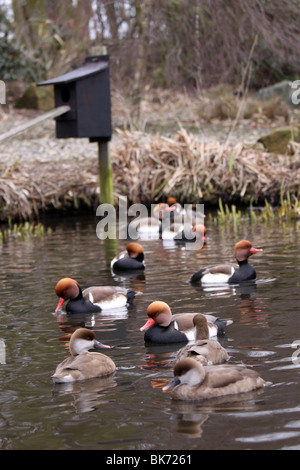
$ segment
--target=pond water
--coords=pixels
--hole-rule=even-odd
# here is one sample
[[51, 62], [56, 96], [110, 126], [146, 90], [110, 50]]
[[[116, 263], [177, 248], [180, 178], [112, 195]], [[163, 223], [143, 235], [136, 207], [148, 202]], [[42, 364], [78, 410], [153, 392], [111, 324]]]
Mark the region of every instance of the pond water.
[[[284, 449], [300, 449], [300, 367], [297, 363], [297, 350], [290, 345], [300, 339], [299, 300], [300, 272], [300, 223], [249, 224], [246, 220], [240, 227], [208, 225], [208, 241], [206, 247], [197, 251], [160, 240], [141, 240], [145, 251], [146, 269], [144, 274], [121, 277], [111, 274], [109, 262], [115, 254], [125, 248], [127, 240], [101, 241], [96, 236], [97, 219], [88, 217], [67, 218], [47, 222], [53, 229], [52, 234], [26, 240], [11, 239], [0, 244], [1, 256], [0, 260], [1, 320], [0, 337], [2, 341], [0, 372], [0, 448], [17, 450], [62, 449], [125, 450]], [[220, 340], [231, 356], [230, 362], [241, 361], [254, 367], [265, 380], [273, 384], [260, 392], [222, 400], [195, 403], [173, 402], [169, 393], [162, 392], [162, 387], [172, 376], [177, 346], [161, 347], [146, 347], [139, 328], [144, 324], [148, 303], [159, 299], [169, 303], [173, 313], [194, 312], [210, 313], [223, 318], [231, 318], [234, 322]], [[79, 326], [85, 326], [96, 331], [98, 339], [113, 347], [107, 352], [117, 365], [116, 375], [108, 379], [97, 379], [66, 386], [52, 385], [51, 376], [57, 364], [69, 354], [65, 335]], [[72, 316], [54, 312], [58, 300], [54, 291], [55, 283], [64, 276], [74, 277], [84, 288], [91, 285], [120, 285], [133, 288], [141, 293], [127, 309], [107, 314]], [[187, 281], [192, 274], [203, 266], [221, 261], [233, 261], [233, 245], [242, 238], [250, 239], [254, 246], [265, 250], [250, 259], [257, 272], [257, 281], [254, 286], [211, 289], [195, 288]]]

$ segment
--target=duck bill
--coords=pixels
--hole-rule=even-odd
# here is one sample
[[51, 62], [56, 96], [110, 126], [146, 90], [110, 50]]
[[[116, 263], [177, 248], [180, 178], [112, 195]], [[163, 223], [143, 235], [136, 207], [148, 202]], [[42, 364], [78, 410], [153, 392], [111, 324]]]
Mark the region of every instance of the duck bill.
[[163, 393], [164, 392], [169, 390], [170, 389], [174, 387], [180, 383], [180, 379], [178, 377], [174, 377], [167, 385], [162, 388]]
[[262, 249], [258, 249], [251, 247], [250, 251], [253, 255], [254, 254], [258, 252], [262, 252], [264, 250]]
[[64, 298], [60, 298], [57, 306], [55, 310], [56, 314], [60, 308], [61, 308], [65, 300]]
[[108, 349], [112, 347], [108, 345], [106, 345], [98, 341], [95, 341], [94, 343], [94, 347], [98, 349]]
[[140, 328], [140, 331], [144, 331], [144, 330], [149, 328], [150, 326], [154, 325], [155, 321], [151, 318], [149, 318], [147, 322]]

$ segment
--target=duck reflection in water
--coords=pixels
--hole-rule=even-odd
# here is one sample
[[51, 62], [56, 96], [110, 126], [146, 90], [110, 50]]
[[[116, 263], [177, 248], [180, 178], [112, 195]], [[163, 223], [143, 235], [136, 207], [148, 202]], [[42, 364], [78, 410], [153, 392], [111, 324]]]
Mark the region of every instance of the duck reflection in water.
[[261, 328], [268, 328], [269, 324], [267, 315], [265, 312], [264, 303], [262, 299], [251, 298], [251, 293], [255, 292], [256, 286], [250, 291], [250, 285], [248, 290], [240, 291], [240, 300], [238, 304], [239, 309], [241, 314], [241, 323], [249, 324]]
[[[174, 431], [178, 433], [183, 434], [190, 438], [201, 438], [203, 433], [203, 426], [212, 414], [223, 412], [221, 411], [241, 412], [246, 411], [251, 413], [257, 411], [259, 405], [255, 401], [264, 391], [262, 388], [254, 391], [245, 393], [241, 395], [211, 398], [210, 400], [201, 402], [172, 401], [169, 407], [163, 411], [165, 413], [171, 416], [171, 423], [175, 423], [175, 427]], [[163, 387], [166, 381], [162, 380], [160, 386]], [[173, 428], [169, 431], [173, 432]]]
[[116, 380], [112, 377], [102, 377], [98, 378], [90, 379], [87, 381], [63, 384], [54, 384], [53, 389], [53, 396], [60, 396], [71, 395], [73, 399], [73, 405], [77, 414], [94, 411], [99, 407], [106, 404], [108, 400], [111, 401], [114, 390], [117, 384]]
[[177, 352], [181, 345], [181, 343], [174, 344], [152, 344], [147, 346], [146, 349], [145, 362], [141, 367], [142, 369], [151, 370], [154, 372], [159, 372], [163, 369], [168, 369], [173, 368]]

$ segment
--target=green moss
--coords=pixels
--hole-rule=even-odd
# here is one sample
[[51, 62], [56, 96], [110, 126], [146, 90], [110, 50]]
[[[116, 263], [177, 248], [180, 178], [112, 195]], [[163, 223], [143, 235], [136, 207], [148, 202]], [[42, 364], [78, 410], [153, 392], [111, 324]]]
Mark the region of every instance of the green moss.
[[20, 99], [15, 103], [15, 108], [20, 109], [34, 109], [44, 111], [48, 111], [54, 108], [54, 98], [53, 91], [52, 87], [38, 87], [33, 83], [26, 88], [24, 93]]
[[295, 127], [288, 126], [283, 127], [279, 128], [273, 130], [264, 136], [260, 137], [257, 142], [263, 144], [264, 148], [270, 152], [280, 154], [285, 154], [288, 149], [288, 145], [290, 141], [300, 142], [300, 126], [293, 126]]

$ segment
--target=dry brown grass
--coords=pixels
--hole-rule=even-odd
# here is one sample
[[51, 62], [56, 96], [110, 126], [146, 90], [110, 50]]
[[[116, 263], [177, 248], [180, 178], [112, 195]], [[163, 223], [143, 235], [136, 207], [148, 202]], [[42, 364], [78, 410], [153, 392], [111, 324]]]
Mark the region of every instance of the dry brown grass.
[[[113, 170], [115, 196], [127, 195], [130, 203], [139, 202], [150, 203], [171, 194], [182, 202], [217, 203], [219, 196], [226, 202], [259, 201], [267, 198], [271, 203], [279, 200], [281, 185], [284, 180], [284, 190], [299, 197], [300, 173], [299, 155], [300, 149], [298, 144], [293, 145], [293, 155], [286, 156], [266, 153], [245, 147], [242, 143], [232, 146], [215, 142], [203, 143], [200, 137], [188, 132], [187, 128], [194, 125], [201, 130], [200, 107], [206, 105], [202, 110], [211, 120], [216, 119], [216, 110], [220, 119], [227, 117], [231, 108], [233, 118], [240, 101], [223, 87], [200, 97], [169, 91], [146, 92], [143, 98], [140, 129], [145, 129], [147, 122], [159, 125], [161, 130], [170, 125], [179, 130], [171, 135], [162, 130], [158, 135], [135, 130], [132, 121], [132, 112], [127, 99], [117, 92], [113, 93], [113, 123], [132, 130], [116, 130], [110, 145]], [[55, 122], [46, 122], [43, 127], [35, 128], [1, 145], [0, 174], [0, 220], [5, 220], [9, 217], [21, 219], [35, 219], [41, 211], [75, 209], [81, 206], [95, 208], [99, 201], [97, 146], [82, 139], [54, 139]], [[265, 114], [271, 108], [270, 118], [285, 112], [285, 107], [280, 112], [280, 102], [264, 103], [245, 100], [245, 109], [250, 117]], [[20, 119], [19, 115], [1, 116], [1, 133], [9, 129]], [[209, 108], [208, 104], [215, 102], [215, 108]], [[22, 119], [34, 117], [25, 113]], [[227, 110], [224, 115], [224, 107], [227, 102]]]
[[214, 87], [203, 94], [202, 100], [199, 100], [200, 103], [198, 112], [200, 118], [208, 122], [216, 119], [218, 120], [235, 119], [236, 115], [240, 112], [240, 119], [250, 120], [254, 121], [259, 119], [260, 123], [277, 119], [283, 119], [286, 123], [289, 119], [291, 114], [291, 110], [281, 97], [275, 97], [264, 100], [258, 99], [253, 95], [249, 94], [243, 98], [243, 103], [238, 95], [234, 94], [232, 90], [228, 87], [223, 87], [224, 89], [222, 95], [220, 87]]
[[162, 197], [171, 194], [183, 202], [216, 202], [220, 196], [226, 201], [250, 199], [257, 201], [267, 198], [271, 202], [276, 201], [280, 194], [280, 188], [284, 180], [285, 191], [298, 195], [300, 184], [300, 174], [299, 153], [289, 156], [271, 154], [244, 147], [241, 143], [233, 147], [225, 146], [216, 142], [204, 144], [192, 134], [187, 133], [185, 129], [181, 128], [172, 139], [160, 135], [152, 136], [138, 132], [119, 131], [122, 137], [117, 148], [112, 151], [113, 168], [115, 177], [115, 188], [117, 192], [124, 194], [124, 188], [130, 201], [139, 202], [148, 202]]
[[59, 165], [55, 162], [47, 162], [43, 163], [31, 162], [15, 163], [0, 170], [0, 219], [5, 220], [9, 217], [16, 219], [25, 220], [38, 218], [40, 212], [53, 209], [58, 210], [78, 209], [81, 206], [93, 206], [93, 204], [98, 203], [99, 193], [97, 164], [93, 162], [77, 162], [71, 161], [68, 163], [63, 163]]
[[209, 89], [191, 93], [175, 90], [145, 90], [141, 102], [140, 121], [135, 123], [132, 117], [134, 113], [131, 99], [115, 89], [112, 95], [112, 109], [114, 126], [119, 128], [132, 130], [136, 129], [145, 130], [149, 126], [163, 129], [174, 128], [178, 129], [179, 123], [186, 128], [197, 127], [201, 129], [202, 124], [231, 121], [239, 114], [239, 120], [250, 121], [252, 126], [285, 125], [291, 118], [293, 112], [280, 96], [263, 100], [256, 98], [254, 94], [248, 93], [242, 98], [228, 85], [219, 85]]
[[[171, 194], [182, 202], [192, 202], [215, 203], [220, 196], [225, 201], [264, 200], [265, 198], [272, 202], [278, 201], [283, 180], [285, 192], [299, 196], [300, 179], [299, 146], [295, 144], [294, 155], [287, 156], [271, 154], [244, 147], [241, 143], [231, 147], [222, 145], [217, 142], [203, 143], [197, 138], [182, 128], [172, 137], [146, 134], [138, 131], [118, 131], [119, 136], [111, 145], [115, 197], [126, 195], [130, 203], [139, 202], [147, 204]], [[28, 159], [0, 166], [0, 186], [1, 220], [5, 219], [9, 216], [22, 219], [36, 218], [41, 210], [77, 208], [81, 206], [97, 207], [99, 197], [97, 153], [95, 149], [95, 158], [79, 158], [75, 159], [33, 162]]]

